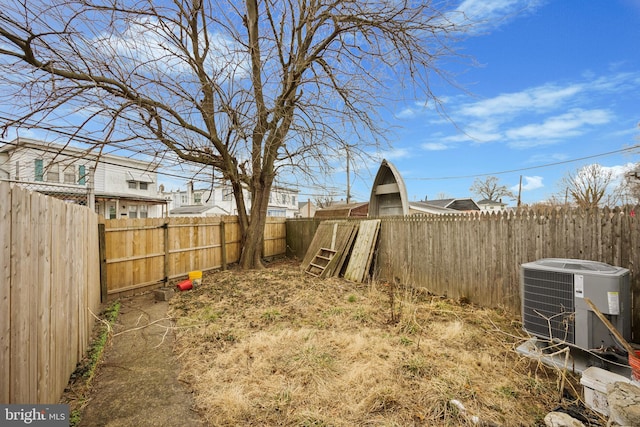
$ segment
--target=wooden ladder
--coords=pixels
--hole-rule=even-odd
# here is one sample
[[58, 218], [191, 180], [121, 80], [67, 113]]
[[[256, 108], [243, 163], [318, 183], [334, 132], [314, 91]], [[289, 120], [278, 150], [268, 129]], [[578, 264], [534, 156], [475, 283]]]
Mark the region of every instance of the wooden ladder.
[[320, 248], [319, 250], [309, 265], [305, 270], [305, 273], [309, 274], [316, 277], [322, 277], [324, 273], [330, 262], [336, 254], [336, 250], [325, 248]]

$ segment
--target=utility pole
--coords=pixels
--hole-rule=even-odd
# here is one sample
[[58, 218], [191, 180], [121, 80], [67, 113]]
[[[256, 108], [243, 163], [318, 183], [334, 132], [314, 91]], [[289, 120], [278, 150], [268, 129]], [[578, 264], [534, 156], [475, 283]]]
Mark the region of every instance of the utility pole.
[[522, 182], [522, 175], [520, 175], [519, 186], [517, 202], [517, 207], [518, 209], [521, 205], [521, 200]]
[[346, 149], [346, 168], [347, 186], [346, 203], [349, 204], [351, 196], [350, 191], [350, 152], [348, 144], [345, 149]]

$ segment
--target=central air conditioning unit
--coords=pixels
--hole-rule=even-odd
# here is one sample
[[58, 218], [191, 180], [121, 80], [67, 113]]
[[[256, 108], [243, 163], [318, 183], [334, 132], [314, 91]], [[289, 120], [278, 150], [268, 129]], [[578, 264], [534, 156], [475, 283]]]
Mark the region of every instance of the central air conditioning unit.
[[627, 341], [631, 341], [631, 303], [629, 270], [599, 262], [573, 259], [547, 258], [521, 265], [520, 280], [521, 288], [523, 328], [530, 334], [549, 341], [562, 341], [585, 350], [620, 347], [613, 335], [583, 299], [588, 298]]

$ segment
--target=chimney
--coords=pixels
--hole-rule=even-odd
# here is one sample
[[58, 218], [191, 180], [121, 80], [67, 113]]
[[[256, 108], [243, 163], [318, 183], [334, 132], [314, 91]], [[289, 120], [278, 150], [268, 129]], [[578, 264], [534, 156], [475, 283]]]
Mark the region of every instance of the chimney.
[[192, 205], [193, 203], [193, 182], [191, 181], [190, 180], [187, 184], [187, 205]]
[[164, 191], [165, 189], [163, 184], [160, 184], [159, 187], [159, 191], [160, 193], [164, 193]]

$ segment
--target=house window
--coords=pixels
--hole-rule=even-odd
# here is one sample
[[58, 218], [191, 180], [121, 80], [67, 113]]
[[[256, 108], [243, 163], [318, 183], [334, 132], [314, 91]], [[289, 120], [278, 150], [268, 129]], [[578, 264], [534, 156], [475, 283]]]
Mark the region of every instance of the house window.
[[129, 218], [137, 218], [137, 206], [133, 205], [130, 205], [129, 208], [129, 215], [128, 213]]
[[147, 190], [148, 188], [148, 183], [144, 182], [140, 182], [139, 185], [139, 189], [142, 190]]
[[148, 218], [148, 206], [146, 205], [140, 205], [138, 210], [138, 214], [139, 218]]
[[194, 204], [201, 204], [202, 195], [199, 193], [195, 193], [194, 196]]
[[85, 185], [86, 183], [86, 170], [84, 165], [80, 165], [79, 167], [78, 174], [78, 184], [81, 185]]
[[187, 195], [185, 194], [181, 194], [181, 203], [182, 205], [186, 205], [187, 201]]
[[115, 219], [116, 217], [116, 209], [114, 205], [112, 205], [108, 207], [109, 213], [109, 219]]
[[225, 201], [232, 200], [233, 194], [233, 193], [232, 189], [224, 189], [223, 192], [223, 200]]
[[47, 181], [49, 182], [60, 183], [60, 178], [59, 167], [56, 163], [56, 165], [49, 165], [49, 168], [47, 172]]
[[44, 177], [43, 168], [43, 160], [41, 159], [35, 159], [34, 163], [35, 171], [35, 181], [43, 181]]
[[128, 188], [131, 189], [137, 189], [137, 182], [133, 181], [128, 181]]
[[67, 184], [74, 184], [76, 183], [75, 172], [75, 167], [72, 165], [66, 168], [64, 172], [64, 183]]

